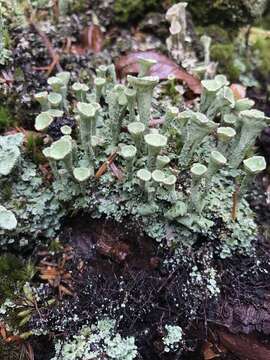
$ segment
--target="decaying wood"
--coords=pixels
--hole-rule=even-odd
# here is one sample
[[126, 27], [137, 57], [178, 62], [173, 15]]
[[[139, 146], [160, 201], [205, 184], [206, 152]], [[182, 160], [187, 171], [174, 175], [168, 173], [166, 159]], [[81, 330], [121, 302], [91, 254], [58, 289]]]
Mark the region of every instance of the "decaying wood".
[[218, 337], [220, 342], [227, 350], [236, 355], [242, 360], [265, 360], [270, 359], [270, 346], [258, 341], [255, 336], [249, 335], [237, 334], [233, 334], [228, 331], [224, 328], [219, 328], [214, 330]]

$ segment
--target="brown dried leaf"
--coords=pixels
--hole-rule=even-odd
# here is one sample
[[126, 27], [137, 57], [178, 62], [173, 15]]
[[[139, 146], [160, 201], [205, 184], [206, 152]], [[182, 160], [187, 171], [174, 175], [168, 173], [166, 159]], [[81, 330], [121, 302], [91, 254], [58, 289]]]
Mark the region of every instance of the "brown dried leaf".
[[102, 50], [104, 41], [104, 37], [102, 32], [99, 26], [95, 24], [91, 24], [89, 27], [85, 28], [81, 35], [81, 40], [80, 44], [71, 45], [70, 43], [67, 49], [71, 52], [79, 55], [83, 55], [88, 49], [92, 50], [94, 53], [98, 53]]
[[34, 352], [32, 347], [30, 343], [28, 342], [26, 345], [26, 353], [28, 357], [29, 360], [35, 360]]
[[121, 241], [117, 241], [116, 243], [109, 244], [103, 240], [99, 240], [97, 243], [97, 249], [100, 254], [106, 256], [110, 257], [119, 263], [125, 261], [127, 257], [130, 253], [130, 249], [128, 245], [125, 243]]
[[142, 51], [129, 53], [129, 54], [120, 58], [116, 65], [116, 69], [119, 77], [121, 78], [125, 77], [129, 74], [137, 74], [139, 70], [138, 61], [139, 58], [152, 59], [156, 60], [158, 62], [150, 69], [149, 75], [154, 76], [158, 76], [162, 80], [166, 80], [169, 75], [174, 75], [176, 79], [187, 84], [191, 91], [192, 90], [194, 94], [201, 94], [201, 84], [200, 80], [196, 77], [188, 73], [171, 59], [164, 55], [152, 50], [147, 51]]
[[202, 349], [204, 360], [210, 360], [215, 359], [221, 356], [213, 350], [213, 344], [211, 342], [207, 342], [203, 345], [203, 349]]
[[102, 50], [104, 39], [103, 34], [99, 26], [95, 24], [91, 24], [86, 30], [85, 28], [82, 39], [82, 43], [84, 47], [93, 50], [94, 53], [98, 53]]
[[246, 97], [246, 87], [240, 84], [234, 83], [230, 85], [230, 87], [234, 94], [235, 99], [237, 100], [242, 99]]
[[59, 285], [59, 292], [70, 296], [73, 296], [73, 293], [65, 287], [63, 285]]
[[109, 164], [110, 169], [116, 178], [121, 181], [123, 178], [123, 173], [117, 166], [113, 161], [110, 165]]

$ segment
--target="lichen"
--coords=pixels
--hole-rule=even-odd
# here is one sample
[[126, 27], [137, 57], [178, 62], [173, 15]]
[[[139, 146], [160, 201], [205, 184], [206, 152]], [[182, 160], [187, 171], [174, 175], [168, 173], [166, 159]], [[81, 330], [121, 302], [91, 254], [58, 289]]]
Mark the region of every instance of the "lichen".
[[51, 360], [78, 360], [104, 358], [108, 359], [127, 360], [135, 359], [137, 355], [137, 348], [134, 337], [123, 337], [117, 332], [116, 321], [109, 319], [102, 319], [91, 325], [82, 327], [79, 333], [69, 340], [57, 342], [55, 346], [56, 354]]
[[179, 349], [181, 341], [183, 336], [183, 332], [181, 327], [180, 326], [172, 325], [165, 325], [165, 328], [166, 334], [163, 338], [163, 342], [165, 346], [164, 351], [167, 352], [175, 352]]

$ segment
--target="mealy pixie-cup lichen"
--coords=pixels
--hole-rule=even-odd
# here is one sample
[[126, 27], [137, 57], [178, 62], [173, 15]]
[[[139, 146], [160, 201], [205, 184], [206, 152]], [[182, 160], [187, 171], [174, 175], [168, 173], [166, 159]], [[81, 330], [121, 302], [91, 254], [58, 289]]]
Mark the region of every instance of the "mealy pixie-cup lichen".
[[154, 88], [159, 82], [159, 78], [156, 76], [147, 76], [139, 78], [134, 76], [128, 75], [127, 80], [130, 85], [136, 90], [136, 95], [138, 107], [139, 119], [143, 123], [148, 127], [149, 122], [151, 113], [151, 107]]
[[127, 98], [127, 103], [129, 114], [129, 122], [135, 122], [136, 120], [135, 110], [136, 100], [136, 91], [135, 89], [127, 88], [125, 90], [125, 94]]
[[17, 226], [17, 221], [15, 216], [13, 212], [9, 210], [8, 210], [3, 206], [0, 205], [0, 229], [9, 231], [14, 230]]
[[223, 154], [224, 156], [228, 156], [227, 152], [228, 144], [231, 143], [232, 139], [234, 139], [236, 135], [236, 131], [231, 127], [219, 127], [217, 130], [218, 143], [217, 150]]
[[136, 147], [139, 154], [143, 153], [143, 148], [144, 144], [143, 143], [143, 136], [145, 132], [146, 128], [144, 124], [140, 122], [132, 122], [128, 124], [128, 131]]
[[267, 124], [266, 118], [263, 112], [257, 110], [251, 109], [253, 110], [245, 110], [240, 112], [240, 121], [241, 125], [240, 136], [231, 156], [230, 166], [236, 168], [239, 166], [245, 157], [248, 151], [255, 143], [256, 139], [260, 134], [263, 129]]
[[34, 95], [36, 101], [38, 101], [38, 102], [41, 106], [41, 110], [44, 111], [45, 111], [49, 109], [48, 98], [48, 93], [47, 91], [43, 91], [43, 92], [36, 93], [35, 96]]
[[264, 157], [262, 156], [253, 156], [243, 161], [244, 167], [245, 175], [241, 183], [240, 189], [238, 195], [240, 199], [248, 190], [255, 176], [261, 172], [266, 169], [266, 162]]
[[148, 169], [152, 172], [155, 168], [156, 163], [156, 159], [162, 149], [166, 147], [167, 143], [167, 137], [163, 135], [159, 134], [148, 134], [144, 136], [144, 139], [147, 145], [148, 151]]
[[62, 138], [52, 143], [50, 147], [49, 157], [54, 160], [58, 161], [62, 160], [64, 164], [66, 169], [72, 174], [73, 174], [73, 170], [72, 151], [72, 142], [66, 138]]
[[86, 84], [82, 84], [82, 83], [77, 82], [72, 85], [72, 90], [74, 91], [77, 101], [82, 102], [86, 102], [86, 95], [89, 90], [89, 88]]
[[204, 165], [199, 163], [195, 163], [191, 168], [192, 179], [192, 183], [190, 191], [191, 195], [190, 201], [190, 205], [191, 209], [194, 209], [199, 212], [201, 211], [201, 196], [200, 187], [202, 179], [204, 178], [207, 173], [207, 167]]
[[53, 121], [54, 120], [52, 116], [47, 112], [43, 112], [38, 115], [37, 116], [35, 120], [35, 129], [38, 131], [43, 131], [47, 130], [47, 129]]
[[135, 146], [131, 145], [125, 145], [121, 147], [121, 149], [120, 154], [122, 158], [126, 160], [126, 164], [127, 174], [128, 178], [132, 178], [133, 174], [133, 164], [135, 160], [137, 152], [137, 150]]
[[204, 138], [212, 132], [218, 125], [212, 121], [209, 120], [204, 114], [200, 113], [194, 113], [190, 117], [187, 124], [186, 129], [186, 135], [183, 146], [180, 153], [179, 160], [179, 166], [187, 166], [190, 162], [196, 149], [200, 144]]

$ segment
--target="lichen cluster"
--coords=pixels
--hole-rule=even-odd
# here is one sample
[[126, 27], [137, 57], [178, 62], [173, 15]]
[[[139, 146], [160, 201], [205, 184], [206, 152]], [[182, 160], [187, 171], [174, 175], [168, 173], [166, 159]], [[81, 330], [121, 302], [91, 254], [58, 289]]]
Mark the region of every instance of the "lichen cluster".
[[[18, 185], [13, 184], [21, 196], [31, 197], [35, 188], [35, 198], [27, 209], [22, 215], [19, 208], [10, 203], [5, 207], [15, 210], [16, 219], [25, 218], [32, 227], [30, 234], [36, 231], [36, 217], [47, 219], [38, 230], [44, 235], [53, 235], [59, 227], [59, 218], [68, 211], [84, 209], [92, 217], [106, 216], [120, 222], [131, 215], [139, 225], [140, 229], [164, 245], [182, 243], [191, 244], [203, 237], [215, 240], [223, 256], [235, 250], [250, 251], [250, 244], [256, 233], [256, 226], [253, 220], [253, 215], [244, 197], [255, 175], [265, 169], [265, 159], [259, 156], [251, 156], [256, 138], [269, 121], [262, 112], [252, 109], [253, 101], [246, 99], [236, 100], [225, 76], [219, 75], [212, 80], [202, 81], [203, 90], [198, 110], [187, 109], [181, 112], [175, 107], [168, 106], [164, 114], [160, 108], [156, 113], [163, 121], [163, 125], [151, 126], [152, 101], [154, 90], [158, 83], [159, 78], [146, 75], [155, 61], [141, 59], [138, 77], [128, 76], [127, 85], [117, 84], [114, 66], [100, 66], [92, 88], [82, 82], [69, 85], [70, 75], [66, 71], [47, 79], [52, 91], [37, 93], [36, 100], [40, 103], [42, 111], [35, 119], [35, 129], [44, 132], [57, 118], [61, 118], [64, 113], [75, 118], [78, 127], [75, 132], [68, 126], [61, 127], [62, 137], [44, 149], [43, 153], [49, 162], [53, 175], [53, 184], [38, 191], [42, 181], [37, 175], [33, 164], [29, 164], [27, 173], [17, 179]], [[22, 221], [18, 221], [17, 232], [22, 233]], [[60, 203], [64, 205], [65, 211], [60, 212]], [[47, 207], [46, 215], [43, 211], [44, 203]], [[9, 181], [6, 173], [3, 180]], [[56, 225], [49, 227], [50, 221]]]
[[56, 353], [52, 360], [74, 360], [93, 359], [102, 358], [106, 359], [129, 360], [135, 359], [137, 355], [137, 348], [134, 337], [123, 338], [117, 331], [116, 321], [109, 319], [98, 320], [97, 323], [90, 326], [84, 326], [81, 330], [79, 334], [75, 336], [69, 341], [61, 342], [60, 340], [56, 345]]
[[[165, 114], [159, 113], [159, 116], [164, 116], [164, 124], [154, 128], [150, 126], [151, 106], [154, 89], [158, 82], [158, 78], [146, 75], [154, 62], [149, 60], [141, 60], [139, 77], [127, 76], [127, 86], [117, 84], [113, 66], [100, 66], [92, 90], [84, 84], [76, 83], [72, 85], [75, 107], [67, 102], [68, 73], [63, 73], [47, 80], [52, 88], [52, 93], [40, 93], [35, 96], [42, 106], [43, 112], [37, 116], [35, 125], [38, 130], [45, 130], [54, 121], [54, 117], [73, 111], [78, 124], [79, 136], [71, 138], [71, 129], [66, 126], [62, 128], [63, 137], [43, 150], [50, 163], [56, 180], [55, 185], [61, 194], [61, 187], [57, 181], [62, 181], [62, 187], [66, 189], [62, 195], [64, 200], [73, 187], [75, 193], [81, 193], [84, 197], [77, 197], [74, 207], [93, 208], [92, 216], [104, 216], [121, 221], [127, 216], [132, 215], [141, 225], [142, 230], [159, 241], [167, 239], [168, 228], [172, 228], [173, 237], [169, 240], [178, 243], [182, 233], [192, 241], [202, 235], [221, 240], [223, 254], [231, 252], [226, 248], [247, 250], [256, 231], [251, 212], [243, 197], [247, 190], [245, 183], [250, 184], [257, 171], [250, 171], [242, 167], [242, 162], [252, 149], [256, 139], [268, 120], [263, 113], [252, 109], [253, 103], [250, 99], [235, 100], [226, 78], [220, 74], [213, 80], [202, 81], [203, 91], [198, 111], [187, 109], [181, 112], [177, 108], [168, 107]], [[231, 215], [235, 178], [239, 178], [240, 187], [237, 222]], [[261, 162], [260, 172], [266, 166], [262, 157], [250, 157], [250, 163]], [[215, 221], [223, 220], [218, 233], [214, 231]], [[108, 171], [101, 176], [100, 167]], [[224, 206], [216, 206], [220, 201]]]
[[45, 183], [37, 166], [26, 156], [25, 151], [20, 151], [23, 147], [23, 134], [14, 134], [16, 135], [0, 136], [0, 184], [1, 188], [0, 195], [0, 245], [2, 249], [12, 245], [26, 246], [35, 240], [36, 245], [43, 238], [51, 238], [55, 236], [60, 228], [62, 218], [65, 212], [58, 199], [51, 190]]

